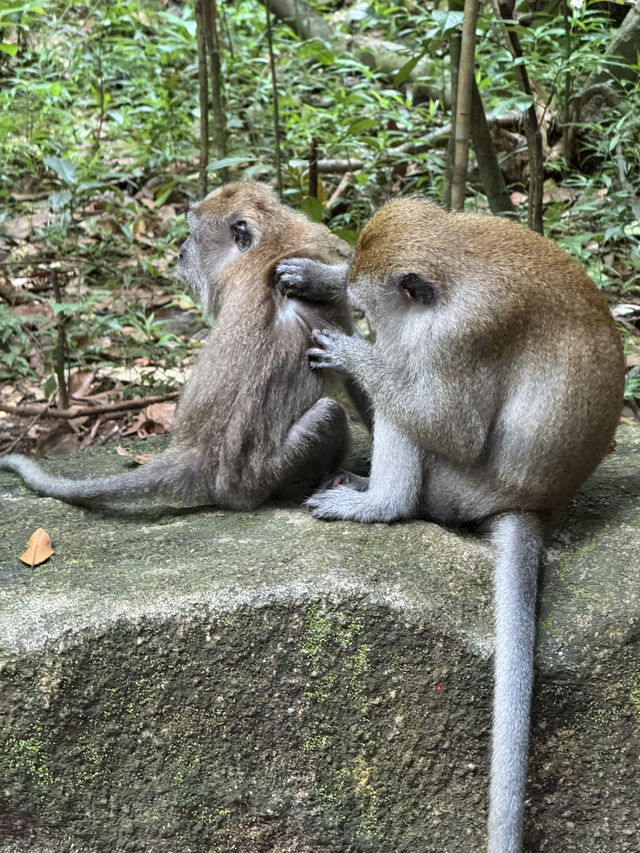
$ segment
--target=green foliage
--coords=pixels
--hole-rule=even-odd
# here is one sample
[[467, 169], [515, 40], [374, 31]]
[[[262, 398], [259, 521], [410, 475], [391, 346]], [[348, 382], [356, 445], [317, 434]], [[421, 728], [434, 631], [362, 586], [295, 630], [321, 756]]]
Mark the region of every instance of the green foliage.
[[12, 379], [17, 375], [26, 376], [31, 374], [31, 367], [25, 355], [30, 351], [32, 345], [19, 319], [13, 315], [5, 304], [0, 303], [0, 380]]
[[[194, 4], [171, 5], [161, 0], [99, 0], [91, 4], [59, 0], [43, 5], [31, 0], [6, 0], [0, 13], [0, 190], [0, 219], [30, 212], [19, 196], [45, 194], [53, 219], [37, 228], [32, 237], [48, 262], [54, 259], [72, 270], [62, 305], [52, 305], [56, 317], [65, 317], [71, 363], [79, 364], [109, 359], [114, 340], [126, 359], [141, 357], [171, 363], [184, 352], [184, 341], [167, 333], [131, 291], [138, 287], [172, 289], [160, 260], [184, 238], [185, 225], [179, 218], [142, 248], [138, 236], [147, 212], [133, 196], [146, 186], [156, 208], [169, 202], [182, 209], [196, 195], [199, 117]], [[340, 7], [338, 26], [343, 30], [402, 43], [407, 58], [397, 72], [386, 77], [329, 43], [299, 39], [287, 24], [274, 19], [274, 47], [276, 52], [286, 199], [317, 220], [323, 219], [351, 243], [374, 207], [392, 192], [420, 192], [439, 199], [446, 174], [442, 146], [414, 152], [398, 148], [449, 122], [449, 37], [461, 26], [462, 13], [415, 2], [394, 3], [372, 0]], [[558, 184], [574, 191], [573, 199], [547, 202], [546, 231], [580, 259], [598, 283], [632, 295], [640, 293], [640, 262], [637, 258], [640, 184], [640, 88], [630, 84], [616, 105], [603, 106], [597, 118], [576, 126], [578, 164], [567, 164], [555, 148], [568, 99], [579, 92], [589, 73], [600, 66], [613, 29], [603, 7], [589, 1], [567, 15], [535, 13], [528, 26], [517, 25], [529, 75], [553, 120], [548, 126], [550, 155], [545, 165]], [[263, 6], [255, 0], [219, 5], [229, 155], [208, 165], [213, 186], [221, 168], [228, 168], [232, 177], [274, 178], [272, 100]], [[526, 110], [531, 100], [516, 90], [512, 58], [491, 8], [487, 5], [478, 23], [477, 79], [487, 111]], [[54, 342], [53, 321], [28, 334], [18, 319], [3, 306], [0, 357], [5, 373], [30, 373], [27, 356], [37, 338], [49, 370]], [[319, 200], [307, 197], [308, 155], [315, 136], [321, 158], [363, 160], [331, 207], [326, 203], [340, 178], [322, 178]], [[433, 92], [426, 100], [409, 79], [421, 67]], [[326, 17], [336, 15], [336, 4], [315, 5]], [[471, 189], [481, 203], [482, 188], [474, 184]], [[614, 256], [624, 257], [623, 271]]]

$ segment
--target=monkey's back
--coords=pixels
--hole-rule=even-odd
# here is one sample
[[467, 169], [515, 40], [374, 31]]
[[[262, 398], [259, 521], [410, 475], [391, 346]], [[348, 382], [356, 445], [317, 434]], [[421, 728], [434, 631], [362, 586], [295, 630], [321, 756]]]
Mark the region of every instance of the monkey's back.
[[[606, 454], [618, 421], [624, 384], [624, 363], [620, 338], [602, 294], [576, 261], [547, 239], [518, 224], [488, 215], [450, 214], [423, 200], [397, 199], [380, 208], [362, 232], [350, 272], [351, 280], [412, 271], [435, 283], [435, 303], [424, 310], [424, 338], [420, 345], [425, 383], [446, 388], [443, 408], [453, 420], [428, 459], [429, 472], [425, 496], [426, 509], [444, 520], [464, 520], [468, 511], [483, 515], [508, 510], [528, 510], [547, 514], [562, 506]], [[402, 251], [398, 251], [398, 233], [402, 234]]]
[[[507, 319], [503, 330], [510, 374], [504, 378], [506, 395], [491, 435], [499, 476], [527, 500], [544, 509], [563, 505], [607, 453], [619, 419], [624, 388], [624, 362], [621, 340], [604, 298], [579, 264], [551, 241], [518, 224], [495, 218], [477, 216], [461, 218], [463, 227], [472, 225], [472, 237], [466, 240], [469, 253], [479, 260], [479, 268], [489, 270], [492, 298], [487, 300], [489, 309], [499, 311]], [[495, 257], [495, 241], [510, 248], [510, 264], [505, 264], [503, 251]], [[494, 300], [502, 302], [497, 310]]]
[[272, 276], [278, 263], [283, 257], [304, 256], [331, 263], [339, 259], [330, 231], [272, 200], [272, 191], [257, 184], [248, 191], [256, 195], [260, 207], [258, 213], [267, 216], [267, 203], [276, 203], [267, 238], [225, 268], [218, 283], [219, 314], [202, 350], [181, 399], [173, 439], [177, 446], [198, 449], [198, 469], [193, 474], [196, 491], [209, 491], [213, 503], [241, 508], [260, 504], [279, 484], [282, 451], [292, 426], [323, 394], [325, 377], [309, 369], [306, 355], [311, 328], [334, 326], [350, 331], [350, 316], [345, 304], [306, 304], [278, 293]]

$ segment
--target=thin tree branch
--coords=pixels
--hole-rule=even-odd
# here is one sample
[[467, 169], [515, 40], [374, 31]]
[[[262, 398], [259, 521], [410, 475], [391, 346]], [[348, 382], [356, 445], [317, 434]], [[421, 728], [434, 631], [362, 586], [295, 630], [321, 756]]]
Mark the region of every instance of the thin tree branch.
[[308, 193], [309, 197], [318, 198], [318, 145], [317, 140], [314, 136], [311, 140], [311, 148], [309, 158]]
[[50, 404], [40, 410], [17, 436], [14, 440], [9, 443], [9, 445], [3, 448], [0, 455], [6, 454], [12, 451], [22, 440], [33, 426], [46, 414], [50, 411]]

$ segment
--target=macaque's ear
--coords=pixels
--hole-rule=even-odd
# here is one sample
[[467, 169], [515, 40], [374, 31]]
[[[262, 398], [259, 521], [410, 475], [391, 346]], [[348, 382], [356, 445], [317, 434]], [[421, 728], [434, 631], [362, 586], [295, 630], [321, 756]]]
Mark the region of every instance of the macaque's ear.
[[248, 224], [245, 220], [239, 219], [232, 223], [230, 228], [233, 239], [240, 252], [244, 253], [251, 247], [253, 240], [253, 235]]
[[428, 305], [434, 302], [437, 293], [435, 284], [423, 278], [416, 273], [405, 273], [396, 278], [397, 285], [401, 292], [404, 293], [408, 300], [414, 302], [424, 305]]

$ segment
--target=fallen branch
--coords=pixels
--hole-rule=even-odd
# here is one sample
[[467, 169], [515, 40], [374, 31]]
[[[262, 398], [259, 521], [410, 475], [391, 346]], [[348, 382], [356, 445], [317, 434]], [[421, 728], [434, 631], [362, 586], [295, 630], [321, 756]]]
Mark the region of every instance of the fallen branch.
[[141, 409], [149, 405], [175, 399], [179, 396], [180, 391], [173, 391], [166, 394], [153, 397], [149, 397], [98, 406], [72, 406], [67, 409], [50, 409], [33, 406], [13, 406], [0, 403], [0, 411], [10, 414], [27, 417], [37, 417], [45, 413], [50, 417], [70, 420], [79, 417], [91, 416], [101, 414]]

